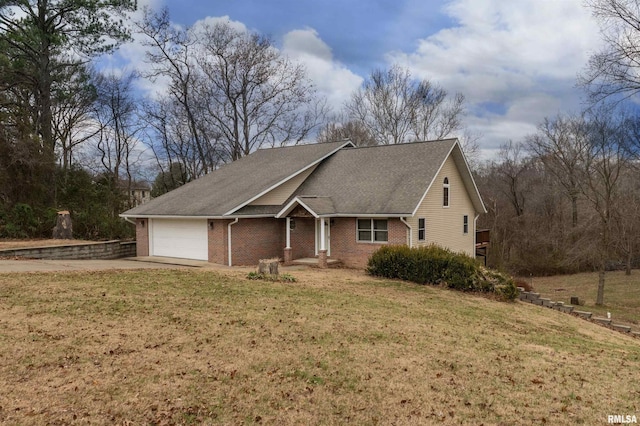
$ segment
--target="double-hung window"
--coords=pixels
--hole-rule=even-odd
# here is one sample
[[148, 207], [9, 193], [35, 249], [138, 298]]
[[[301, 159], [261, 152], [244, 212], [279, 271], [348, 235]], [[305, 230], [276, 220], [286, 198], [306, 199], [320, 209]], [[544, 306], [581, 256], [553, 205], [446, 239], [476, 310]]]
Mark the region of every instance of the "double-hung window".
[[388, 242], [388, 221], [385, 219], [357, 219], [357, 241], [362, 242]]
[[419, 218], [418, 221], [418, 240], [421, 241], [425, 241], [426, 239], [426, 219], [424, 218]]
[[469, 227], [468, 215], [464, 215], [463, 218], [463, 233], [468, 235]]

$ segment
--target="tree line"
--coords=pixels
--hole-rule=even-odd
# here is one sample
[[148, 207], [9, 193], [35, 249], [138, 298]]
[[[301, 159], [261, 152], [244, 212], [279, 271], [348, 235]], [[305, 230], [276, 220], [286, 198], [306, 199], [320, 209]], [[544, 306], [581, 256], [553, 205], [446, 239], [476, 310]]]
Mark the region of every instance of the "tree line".
[[[152, 192], [155, 197], [261, 148], [295, 144], [315, 138], [322, 141], [350, 138], [359, 144], [394, 143], [448, 136], [461, 128], [464, 98], [459, 94], [450, 97], [445, 90], [426, 80], [419, 80], [400, 67], [374, 71], [342, 111], [331, 111], [307, 76], [305, 68], [282, 53], [269, 38], [228, 21], [202, 21], [187, 29], [171, 23], [168, 10], [143, 9], [140, 19], [129, 19], [137, 4], [132, 0], [13, 0], [0, 6], [0, 237], [22, 237], [49, 236], [57, 210], [71, 210], [78, 238], [112, 238], [130, 235], [131, 229], [118, 218], [119, 213], [132, 206], [131, 190], [151, 169], [157, 172]], [[146, 65], [142, 71], [118, 72], [97, 69], [95, 60], [135, 37], [143, 41]], [[139, 87], [145, 84], [164, 88], [144, 97]]]

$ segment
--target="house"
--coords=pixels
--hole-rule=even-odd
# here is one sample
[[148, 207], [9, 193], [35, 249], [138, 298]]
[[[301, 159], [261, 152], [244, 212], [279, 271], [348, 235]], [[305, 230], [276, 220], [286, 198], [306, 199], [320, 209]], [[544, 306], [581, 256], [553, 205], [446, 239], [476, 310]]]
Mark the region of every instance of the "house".
[[163, 256], [203, 260], [226, 265], [255, 265], [261, 258], [280, 257], [287, 263], [303, 258], [317, 258], [319, 267], [326, 267], [328, 262], [337, 260], [350, 267], [364, 267], [370, 254], [383, 244], [404, 244], [416, 246], [434, 243], [475, 256], [475, 229], [477, 216], [486, 210], [457, 139], [369, 147], [356, 147], [349, 141], [263, 149], [218, 169], [209, 174], [126, 212], [120, 216], [136, 224], [137, 256]]
[[143, 182], [133, 181], [128, 181], [124, 179], [120, 179], [118, 182], [118, 187], [123, 193], [128, 195], [130, 206], [136, 207], [147, 202], [151, 199], [151, 191], [150, 187], [147, 183]]
[[145, 203], [151, 200], [151, 191], [149, 186], [143, 183], [138, 183], [132, 187], [129, 195], [131, 203], [134, 207]]

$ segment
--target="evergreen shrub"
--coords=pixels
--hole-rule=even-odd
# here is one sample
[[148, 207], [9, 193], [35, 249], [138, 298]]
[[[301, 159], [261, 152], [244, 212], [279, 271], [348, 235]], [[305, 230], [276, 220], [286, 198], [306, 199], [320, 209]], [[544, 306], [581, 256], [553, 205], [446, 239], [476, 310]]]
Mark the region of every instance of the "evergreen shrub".
[[421, 284], [441, 285], [457, 290], [490, 293], [494, 293], [499, 297], [506, 300], [513, 300], [517, 297], [518, 292], [512, 279], [496, 271], [490, 270], [481, 265], [474, 259], [464, 254], [456, 253], [448, 249], [433, 245], [410, 248], [405, 245], [386, 245], [375, 251], [369, 259], [367, 268], [367, 272], [371, 275], [405, 280]]

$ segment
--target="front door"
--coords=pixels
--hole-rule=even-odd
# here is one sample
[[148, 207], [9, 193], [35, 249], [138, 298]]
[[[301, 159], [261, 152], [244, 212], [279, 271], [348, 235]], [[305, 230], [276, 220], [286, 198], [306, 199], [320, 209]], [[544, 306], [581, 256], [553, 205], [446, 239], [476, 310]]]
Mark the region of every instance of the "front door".
[[[331, 256], [330, 241], [330, 220], [326, 218], [324, 222], [325, 230], [325, 248], [327, 251], [327, 256]], [[318, 255], [320, 249], [321, 229], [321, 220], [316, 218], [316, 227], [315, 225], [316, 230], [315, 243], [315, 255]]]

